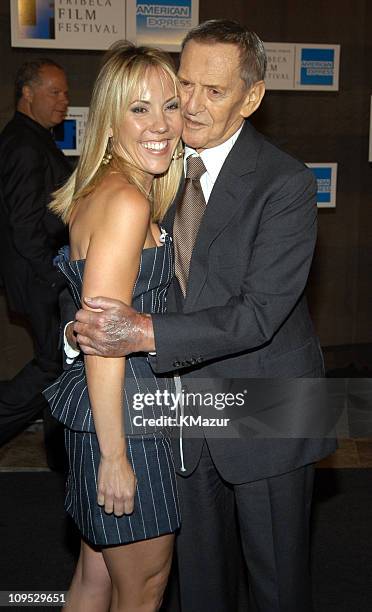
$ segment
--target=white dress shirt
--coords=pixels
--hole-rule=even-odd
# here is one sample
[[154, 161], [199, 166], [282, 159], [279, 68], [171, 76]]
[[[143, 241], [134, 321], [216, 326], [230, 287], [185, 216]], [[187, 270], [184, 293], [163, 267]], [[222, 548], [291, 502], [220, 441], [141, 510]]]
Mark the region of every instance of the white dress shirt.
[[186, 174], [186, 164], [188, 156], [200, 156], [207, 171], [201, 177], [200, 182], [206, 203], [207, 204], [215, 182], [228, 155], [240, 134], [243, 127], [243, 123], [242, 126], [227, 140], [221, 144], [212, 148], [204, 149], [200, 154], [196, 151], [186, 145], [185, 147], [184, 164], [185, 176]]

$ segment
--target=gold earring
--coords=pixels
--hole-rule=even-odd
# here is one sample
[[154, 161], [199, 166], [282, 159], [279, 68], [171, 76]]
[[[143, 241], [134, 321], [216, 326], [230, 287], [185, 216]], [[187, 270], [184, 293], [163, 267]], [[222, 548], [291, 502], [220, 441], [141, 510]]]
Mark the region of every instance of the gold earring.
[[112, 153], [111, 152], [112, 148], [111, 137], [109, 137], [106, 148], [101, 164], [106, 165], [108, 165], [112, 159], [113, 157]]
[[181, 145], [181, 149], [178, 152], [178, 153], [175, 151], [172, 157], [172, 161], [175, 161], [183, 157], [184, 153], [182, 146]]

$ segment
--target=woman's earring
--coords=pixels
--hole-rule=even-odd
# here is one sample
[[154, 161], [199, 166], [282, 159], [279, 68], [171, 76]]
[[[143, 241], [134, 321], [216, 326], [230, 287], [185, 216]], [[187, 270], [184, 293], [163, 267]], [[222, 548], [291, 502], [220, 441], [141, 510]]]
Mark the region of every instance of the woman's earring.
[[172, 161], [175, 161], [183, 157], [184, 153], [184, 151], [182, 146], [181, 144], [181, 149], [180, 147], [177, 153], [177, 149], [174, 153], [172, 157]]
[[113, 156], [111, 152], [112, 148], [111, 139], [111, 137], [109, 137], [107, 143], [106, 149], [101, 163], [104, 165], [108, 165], [112, 159]]

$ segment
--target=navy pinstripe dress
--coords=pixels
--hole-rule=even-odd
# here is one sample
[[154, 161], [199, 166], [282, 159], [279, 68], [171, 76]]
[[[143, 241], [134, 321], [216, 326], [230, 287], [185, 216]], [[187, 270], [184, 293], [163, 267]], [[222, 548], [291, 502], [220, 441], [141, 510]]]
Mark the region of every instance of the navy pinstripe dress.
[[[127, 441], [127, 455], [137, 479], [137, 486], [133, 514], [119, 517], [106, 513], [97, 503], [97, 477], [100, 458], [100, 452], [89, 400], [83, 357], [79, 357], [69, 370], [64, 371], [60, 378], [44, 392], [54, 416], [65, 425], [65, 439], [70, 468], [66, 488], [67, 489], [65, 507], [76, 523], [84, 538], [99, 546], [109, 546], [142, 540], [173, 532], [180, 526], [179, 508], [173, 460], [168, 432], [161, 424], [149, 426], [147, 419], [153, 419], [159, 423], [159, 416], [169, 416], [169, 407], [165, 405], [145, 405], [140, 409], [135, 400], [137, 394], [171, 391], [173, 382], [168, 378], [154, 375], [145, 354], [134, 354], [126, 358], [125, 387], [123, 391], [123, 405], [125, 429]], [[133, 292], [133, 307], [144, 313], [160, 313], [165, 311], [167, 289], [172, 279], [174, 266], [171, 239], [162, 229], [162, 247], [147, 248], [142, 251], [139, 270]], [[80, 309], [84, 260], [69, 261], [62, 250], [57, 265], [68, 281], [76, 306]]]

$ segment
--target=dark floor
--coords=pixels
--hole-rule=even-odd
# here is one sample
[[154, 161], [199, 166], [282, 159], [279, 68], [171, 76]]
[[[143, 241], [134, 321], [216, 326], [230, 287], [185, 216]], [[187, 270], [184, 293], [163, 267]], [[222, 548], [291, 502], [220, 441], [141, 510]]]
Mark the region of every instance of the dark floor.
[[[370, 612], [372, 608], [372, 527], [371, 514], [372, 502], [372, 469], [323, 469], [316, 472], [314, 498], [312, 553], [312, 566], [315, 612]], [[31, 591], [66, 591], [73, 572], [79, 539], [76, 529], [67, 518], [63, 508], [64, 486], [62, 477], [54, 472], [43, 473], [3, 472], [0, 476], [1, 499], [0, 510], [0, 590]], [[162, 612], [178, 612], [175, 582], [171, 579], [168, 604]], [[246, 607], [230, 612], [249, 612]], [[37, 609], [57, 610], [50, 607]], [[204, 612], [215, 612], [208, 608]]]

